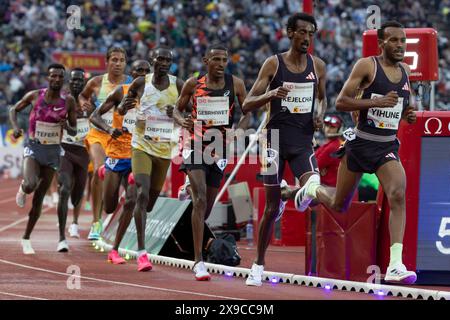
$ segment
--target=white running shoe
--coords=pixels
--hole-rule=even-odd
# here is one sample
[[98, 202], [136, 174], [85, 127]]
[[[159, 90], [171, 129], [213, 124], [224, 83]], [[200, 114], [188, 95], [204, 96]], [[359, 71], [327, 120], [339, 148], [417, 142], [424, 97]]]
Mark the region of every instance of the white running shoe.
[[320, 184], [320, 177], [318, 181], [317, 175], [311, 175], [303, 187], [297, 192], [295, 196], [294, 203], [295, 207], [298, 211], [303, 212], [307, 209], [309, 205], [314, 198], [310, 193], [309, 188], [310, 188], [312, 184], [317, 183], [315, 184]]
[[[52, 199], [52, 204], [55, 208], [58, 204], [59, 200], [59, 196], [57, 192], [53, 192], [51, 197]], [[70, 204], [70, 199], [69, 202]]]
[[415, 272], [407, 270], [405, 265], [403, 264], [397, 264], [399, 265], [389, 266], [387, 269], [384, 281], [388, 282], [406, 284], [413, 284], [417, 280], [417, 276]]
[[253, 263], [250, 273], [247, 279], [246, 280], [246, 285], [251, 286], [261, 286], [262, 284], [262, 279], [264, 270], [264, 266], [262, 265], [258, 265], [255, 263]]
[[[276, 221], [280, 220], [285, 210], [286, 205], [288, 200], [284, 201], [280, 199], [279, 210], [279, 211], [276, 217], [275, 221]], [[280, 184], [280, 189], [282, 189], [288, 187], [288, 183], [283, 179]]]
[[209, 274], [205, 265], [203, 261], [200, 261], [194, 265], [193, 271], [195, 272], [195, 279], [198, 281], [209, 281], [211, 278], [210, 274]]
[[19, 207], [23, 208], [25, 206], [26, 200], [26, 194], [22, 189], [22, 182], [19, 187], [19, 189], [16, 195], [16, 203]]
[[94, 223], [93, 223], [90, 229], [90, 231], [88, 235], [88, 240], [99, 240], [100, 236], [100, 235], [97, 230], [98, 230], [98, 228], [96, 224], [98, 224], [98, 222]]
[[43, 205], [50, 208], [54, 208], [53, 207], [52, 197], [47, 195], [45, 195], [43, 201]]
[[27, 255], [31, 254], [35, 254], [35, 252], [32, 247], [31, 245], [31, 241], [28, 239], [21, 239], [22, 249], [23, 247], [23, 253]]
[[80, 238], [80, 235], [78, 229], [78, 225], [74, 223], [73, 223], [69, 226], [68, 230], [70, 237], [75, 238]]
[[69, 251], [69, 247], [67, 241], [65, 240], [63, 240], [59, 242], [57, 247], [57, 251], [60, 252], [67, 252]]

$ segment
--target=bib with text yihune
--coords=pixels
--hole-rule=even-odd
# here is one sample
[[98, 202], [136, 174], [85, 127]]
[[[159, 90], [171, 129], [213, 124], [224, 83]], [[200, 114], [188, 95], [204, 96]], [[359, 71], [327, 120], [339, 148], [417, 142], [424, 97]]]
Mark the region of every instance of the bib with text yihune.
[[[367, 113], [367, 118], [369, 123], [371, 121], [374, 127], [382, 129], [386, 129], [397, 130], [401, 119], [403, 107], [403, 98], [399, 96], [397, 103], [394, 107], [388, 108], [370, 108]], [[376, 99], [383, 96], [383, 95], [372, 93], [371, 99]]]

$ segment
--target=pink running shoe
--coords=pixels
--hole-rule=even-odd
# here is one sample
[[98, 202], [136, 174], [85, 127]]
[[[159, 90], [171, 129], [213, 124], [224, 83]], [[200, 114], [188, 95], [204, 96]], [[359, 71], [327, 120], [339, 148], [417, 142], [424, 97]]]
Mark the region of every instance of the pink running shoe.
[[128, 184], [130, 185], [134, 185], [135, 183], [135, 181], [133, 173], [131, 172], [128, 176]]
[[108, 255], [108, 262], [114, 264], [124, 264], [126, 263], [125, 259], [124, 259], [117, 253], [119, 252], [115, 250], [111, 250]]
[[98, 172], [97, 172], [100, 179], [101, 180], [103, 181], [105, 176], [105, 165], [102, 165], [98, 170]]
[[152, 265], [150, 261], [148, 260], [147, 253], [144, 253], [140, 256], [139, 256], [137, 261], [138, 265], [138, 271], [141, 272], [148, 271], [152, 270]]

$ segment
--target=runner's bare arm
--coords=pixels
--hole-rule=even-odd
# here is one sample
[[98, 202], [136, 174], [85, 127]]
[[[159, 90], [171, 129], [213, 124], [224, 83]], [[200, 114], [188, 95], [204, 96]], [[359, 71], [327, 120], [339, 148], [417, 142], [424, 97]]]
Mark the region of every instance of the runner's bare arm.
[[195, 77], [192, 77], [186, 81], [182, 88], [179, 96], [174, 110], [173, 117], [176, 123], [185, 128], [189, 129], [193, 127], [193, 123], [192, 119], [188, 118], [184, 118], [181, 112], [185, 111], [186, 107], [189, 105], [191, 98], [194, 93], [195, 87], [197, 80]]
[[90, 122], [99, 128], [111, 135], [115, 134], [117, 129], [110, 127], [104, 120], [101, 116], [109, 111], [116, 106], [122, 101], [123, 95], [123, 90], [122, 86], [118, 86], [113, 92], [109, 94], [104, 102], [94, 111], [90, 117]]
[[414, 124], [416, 121], [416, 115], [415, 110], [417, 110], [415, 95], [413, 90], [409, 82], [409, 78], [411, 71], [410, 72], [410, 67], [405, 63], [401, 63], [402, 65], [405, 69], [407, 73], [408, 77], [408, 83], [410, 90], [409, 105], [404, 111], [402, 115], [402, 120], [406, 121], [410, 124]]
[[102, 77], [103, 76], [96, 76], [88, 81], [82, 92], [80, 93], [78, 97], [78, 101], [79, 105], [82, 110], [87, 112], [90, 113], [94, 110], [95, 106], [91, 103], [91, 98], [94, 93], [96, 93], [95, 90], [97, 88], [101, 85]]
[[36, 98], [38, 94], [38, 90], [34, 90], [29, 92], [20, 100], [13, 106], [10, 108], [9, 113], [10, 120], [14, 131], [13, 135], [16, 139], [22, 135], [22, 131], [19, 127], [17, 121], [17, 113], [20, 112], [32, 103], [35, 98]]
[[145, 87], [145, 78], [146, 77], [143, 76], [136, 78], [131, 84], [126, 95], [125, 95], [117, 108], [118, 113], [121, 115], [125, 115], [129, 109], [131, 109], [135, 107], [137, 103], [141, 98]]
[[326, 66], [323, 60], [317, 57], [313, 57], [314, 64], [317, 72], [318, 80], [318, 99], [319, 103], [317, 107], [317, 113], [314, 120], [315, 129], [319, 129], [323, 127], [323, 117], [327, 110], [326, 82]]
[[77, 134], [77, 120], [76, 103], [75, 99], [71, 96], [69, 94], [66, 99], [66, 103], [68, 112], [67, 116], [67, 120], [64, 120], [63, 126], [66, 130], [69, 135], [74, 136]]
[[316, 68], [318, 75], [318, 96], [319, 104], [321, 104], [322, 109], [317, 111], [319, 111], [319, 115], [323, 116], [326, 112], [327, 108], [326, 84], [326, 65], [324, 61], [319, 58], [315, 57], [314, 58]]
[[374, 107], [393, 107], [397, 103], [398, 97], [397, 93], [392, 91], [380, 98], [376, 99], [357, 99], [355, 98], [365, 82], [369, 82], [372, 78], [375, 71], [373, 64], [373, 59], [369, 57], [370, 58], [362, 58], [357, 61], [348, 79], [345, 83], [336, 101], [336, 109], [339, 111], [343, 111], [347, 112], [359, 110], [367, 110]]
[[[177, 79], [177, 87], [178, 93], [180, 96], [183, 87], [185, 83], [183, 80], [179, 79]], [[184, 115], [189, 114], [192, 112], [192, 104], [190, 99], [184, 110]]]
[[235, 93], [242, 111], [242, 114], [239, 121], [236, 127], [245, 130], [249, 127], [251, 116], [251, 112], [249, 112], [245, 113], [242, 108], [244, 102], [247, 94], [245, 86], [243, 80], [233, 76], [234, 90]]
[[264, 106], [273, 99], [278, 98], [284, 98], [288, 95], [289, 90], [281, 86], [271, 91], [266, 91], [272, 79], [275, 75], [278, 67], [278, 61], [276, 56], [273, 56], [266, 59], [258, 75], [258, 77], [245, 100], [242, 107], [244, 113], [250, 112]]

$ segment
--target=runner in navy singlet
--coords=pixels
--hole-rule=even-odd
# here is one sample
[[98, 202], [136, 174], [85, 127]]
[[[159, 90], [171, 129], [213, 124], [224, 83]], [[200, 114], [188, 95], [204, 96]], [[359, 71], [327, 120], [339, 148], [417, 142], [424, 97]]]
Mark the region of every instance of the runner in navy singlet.
[[[266, 197], [266, 205], [263, 217], [260, 224], [257, 248], [257, 258], [246, 281], [246, 285], [260, 286], [265, 262], [265, 253], [269, 243], [275, 221], [280, 218], [284, 210], [286, 197], [290, 196], [281, 189], [279, 184], [286, 184], [282, 180], [286, 161], [295, 175], [303, 186], [308, 180], [321, 181], [313, 149], [312, 142], [314, 131], [321, 128], [323, 124], [323, 115], [326, 110], [325, 77], [325, 63], [317, 57], [308, 54], [308, 48], [317, 27], [314, 17], [303, 13], [297, 13], [290, 17], [287, 24], [287, 34], [292, 44], [288, 51], [268, 58], [262, 67], [257, 79], [244, 103], [243, 110], [247, 112], [269, 105], [268, 119], [266, 124], [267, 140], [265, 149], [263, 153], [263, 168], [262, 172]], [[279, 143], [275, 140], [278, 133]]]
[[408, 76], [410, 72], [409, 67], [402, 62], [405, 54], [406, 44], [406, 36], [402, 25], [394, 21], [384, 23], [378, 31], [378, 42], [382, 52], [381, 56], [362, 58], [356, 63], [336, 102], [336, 108], [340, 111], [359, 112], [356, 129], [344, 133], [346, 141], [341, 153], [343, 155], [338, 172], [336, 191], [328, 190], [313, 180], [297, 192], [295, 199], [296, 206], [300, 211], [304, 211], [313, 198], [337, 211], [347, 211], [363, 172], [376, 173], [390, 204], [390, 218], [389, 225], [391, 245], [390, 254], [390, 262], [385, 278], [386, 282], [415, 283], [416, 273], [407, 270], [402, 260], [403, 239], [406, 219], [405, 202], [406, 176], [398, 155], [399, 142], [396, 137], [400, 121], [404, 119], [411, 124], [416, 121]]

